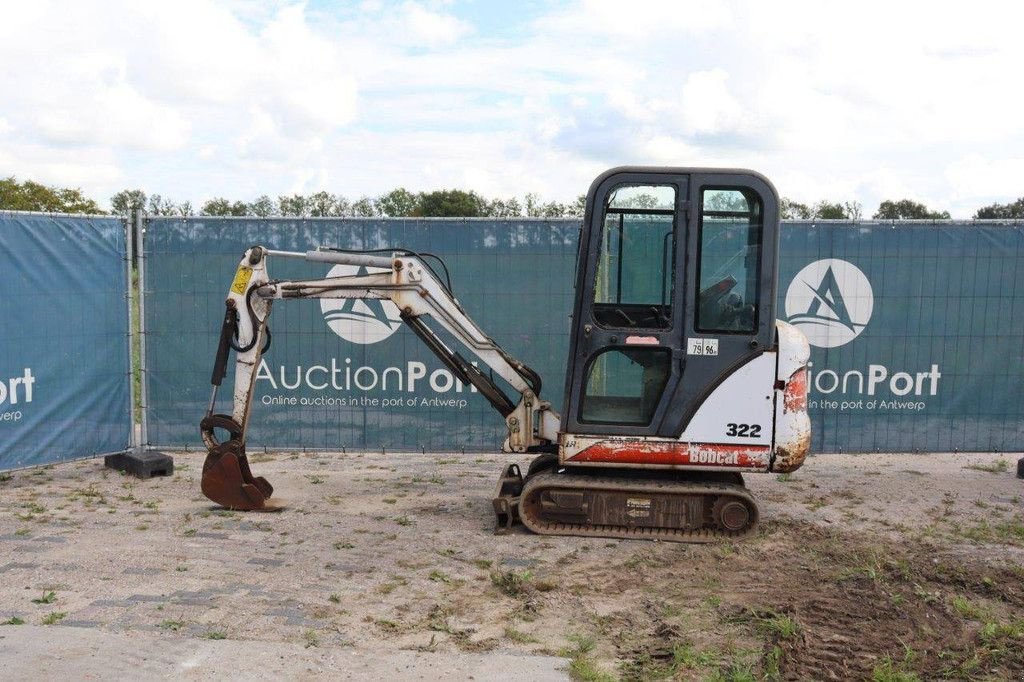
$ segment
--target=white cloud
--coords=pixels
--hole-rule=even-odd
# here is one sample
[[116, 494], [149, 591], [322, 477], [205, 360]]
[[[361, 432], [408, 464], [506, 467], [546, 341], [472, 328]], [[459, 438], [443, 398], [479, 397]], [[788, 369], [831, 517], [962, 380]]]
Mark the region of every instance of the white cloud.
[[716, 68], [711, 70], [695, 72], [689, 75], [682, 91], [682, 100], [680, 104], [680, 111], [685, 128], [687, 132], [699, 134], [715, 134], [740, 130], [744, 121], [744, 111], [740, 104], [728, 89], [728, 74], [723, 68]]
[[972, 154], [952, 161], [946, 166], [944, 174], [952, 189], [952, 196], [958, 200], [980, 197], [995, 200], [1001, 197], [1008, 198], [1016, 198], [1024, 195], [1024, 155], [1013, 157], [994, 159], [985, 157], [979, 154]]
[[431, 11], [418, 2], [407, 2], [398, 10], [404, 17], [405, 28], [414, 41], [431, 47], [451, 44], [472, 31], [471, 25], [449, 14]]
[[315, 6], [249, 0], [140, 3], [124, 0], [59, 3], [40, 0], [7, 7], [0, 28], [0, 136], [0, 172], [90, 188], [101, 201], [126, 184], [197, 201], [214, 194], [239, 198], [323, 189], [354, 196], [379, 193], [401, 184], [415, 190], [462, 185], [497, 197], [534, 191], [560, 201], [574, 198], [602, 168], [619, 163], [748, 166], [768, 173], [783, 193], [803, 201], [860, 199], [869, 214], [882, 198], [918, 198], [935, 208], [969, 216], [977, 206], [1018, 196], [1024, 150], [1019, 121], [1024, 91], [1015, 87], [1024, 47], [1015, 34], [1024, 16], [1024, 6], [991, 2], [941, 6], [866, 0], [855, 5], [805, 1], [776, 3], [579, 0], [554, 6], [522, 4], [519, 25], [484, 29], [469, 21], [494, 7], [419, 0], [368, 0], [359, 4]]

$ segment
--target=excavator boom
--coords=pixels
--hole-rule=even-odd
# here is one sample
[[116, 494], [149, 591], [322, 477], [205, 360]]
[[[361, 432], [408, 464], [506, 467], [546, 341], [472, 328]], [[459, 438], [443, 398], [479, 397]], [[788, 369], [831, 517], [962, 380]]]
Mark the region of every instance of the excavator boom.
[[[273, 489], [265, 479], [252, 477], [245, 453], [246, 436], [250, 419], [256, 373], [262, 354], [268, 349], [270, 336], [268, 322], [273, 301], [280, 299], [370, 298], [391, 300], [399, 308], [401, 318], [460, 381], [474, 386], [504, 418], [509, 432], [503, 447], [506, 452], [554, 451], [561, 417], [540, 397], [541, 379], [533, 370], [507, 353], [473, 322], [450, 291], [418, 255], [398, 250], [387, 256], [331, 250], [300, 252], [277, 251], [254, 245], [244, 253], [226, 300], [226, 310], [212, 379], [213, 389], [207, 413], [199, 429], [209, 451], [201, 487], [206, 497], [230, 509], [247, 510], [264, 509]], [[289, 281], [271, 280], [267, 273], [268, 259], [284, 257], [323, 263], [356, 265], [381, 270], [372, 274]], [[518, 393], [518, 399], [510, 398], [494, 379], [446, 343], [433, 331], [424, 318], [430, 318], [446, 330], [467, 350]], [[233, 414], [215, 414], [217, 391], [227, 373], [228, 357], [232, 348], [237, 353], [234, 382]], [[227, 431], [228, 439], [222, 442], [217, 438], [216, 429]]]

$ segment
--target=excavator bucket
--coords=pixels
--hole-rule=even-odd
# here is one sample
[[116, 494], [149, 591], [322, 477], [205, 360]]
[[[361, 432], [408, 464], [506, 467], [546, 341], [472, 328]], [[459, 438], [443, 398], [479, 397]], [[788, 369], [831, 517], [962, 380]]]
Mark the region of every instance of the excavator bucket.
[[204, 495], [215, 503], [232, 510], [249, 511], [268, 509], [267, 501], [272, 495], [274, 489], [264, 477], [253, 477], [243, 448], [236, 441], [230, 441], [210, 451], [204, 464], [201, 485], [201, 489]]
[[[201, 434], [210, 451], [204, 463], [200, 489], [206, 497], [225, 508], [241, 511], [267, 510], [272, 508], [266, 503], [273, 493], [273, 488], [265, 478], [253, 476], [246, 456], [241, 427], [231, 417], [224, 415], [209, 415], [201, 422]], [[229, 431], [230, 439], [223, 443], [219, 442], [213, 432], [217, 428]]]

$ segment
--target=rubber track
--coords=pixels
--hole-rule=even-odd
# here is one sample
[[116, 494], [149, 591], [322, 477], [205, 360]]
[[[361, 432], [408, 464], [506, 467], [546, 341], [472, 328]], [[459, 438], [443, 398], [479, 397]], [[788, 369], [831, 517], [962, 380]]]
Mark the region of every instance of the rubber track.
[[[638, 479], [601, 480], [593, 477], [543, 472], [529, 478], [524, 485], [519, 504], [519, 517], [527, 528], [538, 534], [631, 539], [646, 539], [672, 542], [707, 543], [723, 539], [738, 540], [750, 535], [757, 527], [759, 512], [754, 499], [745, 486], [723, 483], [708, 483]], [[689, 495], [729, 496], [747, 502], [753, 511], [753, 520], [746, 529], [739, 531], [727, 531], [716, 528], [678, 529], [561, 523], [543, 521], [530, 515], [536, 505], [530, 503], [532, 497], [547, 488], [559, 488], [569, 490], [600, 490], [637, 493], [675, 493]]]

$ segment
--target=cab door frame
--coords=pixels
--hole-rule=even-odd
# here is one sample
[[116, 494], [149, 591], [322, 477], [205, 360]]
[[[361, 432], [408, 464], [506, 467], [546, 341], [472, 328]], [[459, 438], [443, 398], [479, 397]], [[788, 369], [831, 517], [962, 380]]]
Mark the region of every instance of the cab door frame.
[[[683, 306], [678, 303], [684, 299], [686, 283], [686, 239], [689, 199], [689, 175], [684, 171], [675, 169], [632, 167], [611, 169], [594, 180], [588, 194], [577, 268], [576, 291], [565, 396], [566, 404], [563, 413], [563, 431], [570, 433], [656, 436], [668, 405], [665, 396], [673, 394], [682, 375], [683, 351]], [[674, 254], [670, 264], [673, 274], [670, 296], [670, 321], [667, 327], [649, 327], [611, 326], [599, 323], [594, 314], [596, 275], [604, 226], [606, 199], [619, 186], [652, 185], [672, 186], [675, 191], [675, 205], [673, 209]], [[647, 425], [600, 422], [581, 422], [580, 415], [589, 364], [607, 349], [654, 348], [664, 349], [670, 356], [668, 377], [651, 421]]]

